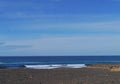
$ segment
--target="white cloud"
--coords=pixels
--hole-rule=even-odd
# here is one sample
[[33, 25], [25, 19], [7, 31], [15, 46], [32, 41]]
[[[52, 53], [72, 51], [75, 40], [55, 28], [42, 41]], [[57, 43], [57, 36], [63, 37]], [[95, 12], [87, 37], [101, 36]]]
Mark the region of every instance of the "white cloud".
[[26, 31], [32, 30], [37, 31], [35, 30], [39, 31], [42, 30], [46, 31], [47, 29], [47, 31], [52, 30], [61, 30], [72, 31], [70, 30], [75, 31], [83, 31], [83, 33], [88, 31], [91, 32], [102, 32], [100, 33], [105, 32], [120, 32], [120, 21], [115, 21], [111, 22], [93, 22], [83, 23], [77, 22], [79, 23], [74, 23], [70, 22], [72, 23], [68, 22], [70, 23], [64, 22], [66, 23], [62, 22], [64, 23], [55, 23], [47, 24], [49, 23], [40, 24], [40, 22], [28, 24], [23, 24], [19, 26], [19, 29], [24, 30], [28, 30]]
[[13, 45], [11, 44], [18, 45], [16, 44], [23, 45], [32, 45], [32, 47], [23, 48], [19, 48], [12, 50], [8, 50], [4, 53], [4, 55], [9, 55], [9, 54], [6, 53], [6, 52], [11, 53], [10, 55], [13, 55], [13, 54], [20, 55], [105, 55], [120, 54], [119, 51], [120, 53], [120, 43], [119, 45], [120, 41], [120, 35], [99, 35], [93, 36], [95, 35], [89, 35], [91, 36], [86, 35], [82, 36], [82, 35], [80, 36], [46, 36], [41, 38], [28, 40], [9, 42], [9, 45]]

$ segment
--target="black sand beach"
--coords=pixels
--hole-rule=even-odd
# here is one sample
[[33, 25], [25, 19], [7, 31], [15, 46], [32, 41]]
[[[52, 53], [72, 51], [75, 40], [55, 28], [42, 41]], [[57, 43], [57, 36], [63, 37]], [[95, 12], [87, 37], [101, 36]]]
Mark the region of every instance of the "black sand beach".
[[111, 71], [107, 69], [97, 68], [93, 67], [95, 68], [89, 68], [73, 69], [51, 69], [47, 70], [46, 68], [46, 70], [34, 69], [0, 69], [0, 84], [120, 84], [120, 72], [118, 71]]

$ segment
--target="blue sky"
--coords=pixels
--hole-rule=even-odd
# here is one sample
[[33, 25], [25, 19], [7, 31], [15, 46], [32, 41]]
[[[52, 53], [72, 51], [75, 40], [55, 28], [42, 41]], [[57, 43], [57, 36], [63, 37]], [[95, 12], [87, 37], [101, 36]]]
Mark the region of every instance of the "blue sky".
[[120, 55], [120, 10], [119, 12], [120, 6], [120, 0], [0, 0], [0, 55], [3, 56], [27, 56], [31, 55], [44, 56], [49, 56], [47, 55], [53, 56], [60, 55], [58, 56], [69, 55]]

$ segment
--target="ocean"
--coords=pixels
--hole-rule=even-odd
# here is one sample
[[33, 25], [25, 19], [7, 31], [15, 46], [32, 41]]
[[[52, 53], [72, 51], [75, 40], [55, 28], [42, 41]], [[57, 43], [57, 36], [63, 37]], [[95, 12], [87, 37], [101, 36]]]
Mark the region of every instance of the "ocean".
[[22, 67], [26, 68], [39, 69], [47, 69], [62, 68], [80, 68], [85, 67], [90, 64], [119, 64], [120, 62], [120, 56], [0, 56], [0, 68], [24, 68]]

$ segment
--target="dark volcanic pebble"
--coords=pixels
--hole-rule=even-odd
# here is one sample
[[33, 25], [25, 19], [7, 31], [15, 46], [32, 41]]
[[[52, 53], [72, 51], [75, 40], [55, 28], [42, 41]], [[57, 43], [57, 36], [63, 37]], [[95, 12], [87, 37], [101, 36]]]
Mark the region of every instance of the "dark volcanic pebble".
[[81, 69], [58, 69], [44, 70], [28, 69], [1, 69], [0, 72], [0, 84], [120, 84], [120, 72], [111, 72], [107, 70], [99, 69], [93, 69], [83, 68]]

